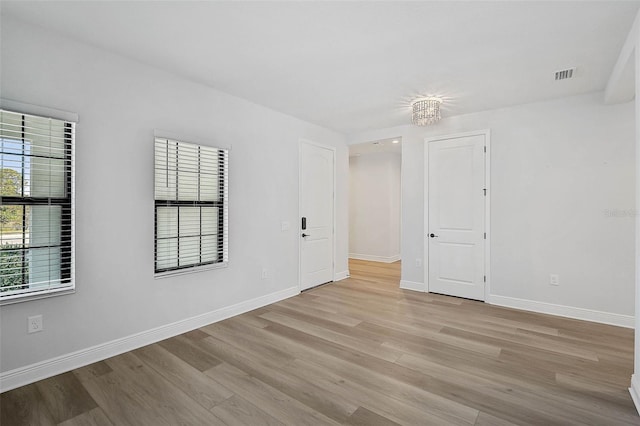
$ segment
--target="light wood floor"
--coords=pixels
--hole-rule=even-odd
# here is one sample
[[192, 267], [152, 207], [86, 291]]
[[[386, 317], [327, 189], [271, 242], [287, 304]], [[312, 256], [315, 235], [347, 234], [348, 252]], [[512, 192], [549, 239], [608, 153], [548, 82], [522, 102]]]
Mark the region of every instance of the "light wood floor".
[[34, 425], [273, 425], [491, 425], [615, 425], [640, 424], [627, 390], [633, 366], [633, 330], [506, 309], [471, 301], [398, 289], [399, 263], [388, 265], [352, 260], [350, 267], [352, 278], [305, 292], [301, 295], [168, 340], [2, 394], [0, 398], [1, 426]]

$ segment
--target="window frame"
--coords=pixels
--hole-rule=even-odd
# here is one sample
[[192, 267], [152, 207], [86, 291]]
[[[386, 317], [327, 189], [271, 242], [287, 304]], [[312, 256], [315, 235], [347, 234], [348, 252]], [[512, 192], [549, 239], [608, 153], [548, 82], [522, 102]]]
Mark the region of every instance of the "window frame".
[[[159, 278], [226, 267], [228, 263], [228, 188], [229, 149], [189, 141], [179, 138], [156, 135], [154, 139], [154, 277]], [[213, 207], [217, 208], [217, 231], [216, 260], [202, 262], [202, 237], [208, 235], [202, 233], [202, 214], [200, 214], [200, 227], [199, 232], [196, 236], [200, 237], [199, 248], [200, 262], [170, 267], [158, 268], [158, 241], [176, 239], [178, 244], [176, 261], [179, 262], [179, 246], [180, 236], [174, 237], [158, 237], [158, 208], [176, 208], [178, 212], [178, 229], [179, 227], [179, 215], [180, 207]], [[193, 200], [181, 200], [178, 193], [179, 154], [179, 144], [187, 144], [198, 148], [198, 180], [203, 172], [200, 168], [201, 148], [206, 148], [216, 150], [218, 155], [217, 165], [218, 189], [219, 199], [211, 201]], [[158, 198], [155, 192], [157, 184], [158, 172], [166, 169], [160, 169], [156, 163], [158, 141], [166, 143], [166, 150], [175, 149], [176, 155], [176, 170], [167, 167], [166, 171], [176, 173], [176, 194], [175, 199]], [[175, 148], [169, 147], [169, 143], [175, 143]]]
[[[42, 119], [58, 120], [64, 123], [64, 157], [62, 158], [64, 167], [64, 197], [24, 196], [24, 169], [21, 173], [23, 181], [22, 190], [23, 196], [0, 196], [1, 201], [0, 205], [23, 206], [23, 225], [22, 234], [23, 248], [19, 249], [22, 253], [22, 275], [23, 285], [29, 285], [24, 280], [27, 252], [34, 248], [43, 248], [60, 247], [60, 286], [4, 296], [0, 293], [0, 306], [62, 295], [75, 293], [76, 284], [75, 279], [75, 159], [77, 115], [73, 113], [6, 100], [0, 98], [0, 110], [21, 116], [21, 130], [22, 154], [6, 154], [53, 159], [59, 158], [24, 153], [25, 133], [25, 116], [30, 116]], [[60, 206], [61, 212], [59, 228], [60, 232], [60, 244], [43, 246], [24, 247], [27, 228], [25, 226], [26, 206]]]

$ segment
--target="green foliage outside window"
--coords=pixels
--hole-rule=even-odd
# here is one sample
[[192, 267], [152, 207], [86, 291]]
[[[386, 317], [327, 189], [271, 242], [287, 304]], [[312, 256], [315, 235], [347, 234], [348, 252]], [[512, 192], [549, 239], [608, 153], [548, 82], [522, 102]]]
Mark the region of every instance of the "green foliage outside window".
[[28, 272], [29, 274], [28, 268], [25, 268], [24, 275], [21, 271], [23, 267], [23, 256], [22, 245], [16, 244], [4, 244], [0, 253], [0, 292], [7, 291], [11, 286], [12, 289], [25, 288], [29, 285], [22, 285], [26, 282], [27, 284], [29, 279]]
[[[13, 289], [20, 288], [15, 286], [21, 286], [28, 281], [28, 267], [22, 274], [24, 253], [22, 244], [3, 243], [0, 252], [0, 292], [7, 291], [11, 286]], [[8, 206], [2, 205], [0, 208], [0, 227], [2, 234], [18, 233], [22, 233], [23, 229], [23, 206], [19, 206], [12, 205]], [[0, 194], [3, 196], [21, 196], [23, 182], [21, 173], [12, 169], [2, 168], [0, 171]]]
[[[3, 206], [0, 207], [0, 226], [3, 233], [14, 231], [22, 232], [23, 225], [22, 221], [23, 213], [23, 206]], [[0, 171], [0, 188], [2, 196], [21, 196], [22, 188], [22, 175], [17, 171], [12, 169], [2, 168]]]

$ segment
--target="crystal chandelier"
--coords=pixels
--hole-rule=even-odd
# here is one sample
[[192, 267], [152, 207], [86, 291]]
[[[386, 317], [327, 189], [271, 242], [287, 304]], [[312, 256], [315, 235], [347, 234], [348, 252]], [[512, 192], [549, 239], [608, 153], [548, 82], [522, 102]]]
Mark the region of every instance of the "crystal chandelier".
[[433, 124], [441, 119], [440, 109], [440, 105], [442, 102], [442, 98], [432, 97], [420, 98], [412, 102], [412, 121], [414, 125], [423, 126]]

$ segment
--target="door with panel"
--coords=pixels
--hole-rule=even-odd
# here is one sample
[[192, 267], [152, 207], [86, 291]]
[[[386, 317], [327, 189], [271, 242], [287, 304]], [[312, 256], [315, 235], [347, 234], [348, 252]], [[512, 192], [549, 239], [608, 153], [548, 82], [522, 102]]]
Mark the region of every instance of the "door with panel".
[[334, 280], [334, 181], [335, 151], [331, 148], [301, 141], [300, 149], [300, 289], [304, 290]]
[[486, 187], [485, 176], [485, 134], [472, 135], [426, 142], [428, 152], [427, 189], [426, 246], [428, 253], [428, 291], [478, 300], [485, 300], [485, 243], [486, 239], [485, 218]]

